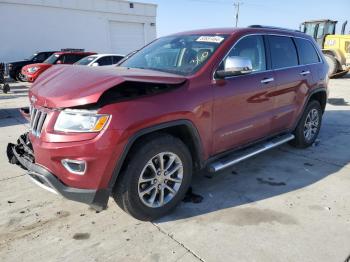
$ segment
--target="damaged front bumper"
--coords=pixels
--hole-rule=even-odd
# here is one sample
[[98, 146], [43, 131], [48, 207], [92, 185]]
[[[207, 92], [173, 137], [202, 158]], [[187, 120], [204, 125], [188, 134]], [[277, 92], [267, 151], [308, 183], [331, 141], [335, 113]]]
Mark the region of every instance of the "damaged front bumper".
[[57, 177], [45, 168], [35, 163], [34, 153], [29, 138], [28, 133], [27, 133], [20, 136], [16, 144], [9, 143], [7, 147], [7, 155], [8, 159], [11, 164], [17, 164], [27, 171], [27, 174], [34, 183], [47, 190], [53, 193], [59, 194], [68, 199], [71, 200], [88, 204], [96, 210], [100, 211], [106, 208], [110, 192], [104, 189], [97, 190], [91, 189], [82, 189], [70, 187], [61, 182]]

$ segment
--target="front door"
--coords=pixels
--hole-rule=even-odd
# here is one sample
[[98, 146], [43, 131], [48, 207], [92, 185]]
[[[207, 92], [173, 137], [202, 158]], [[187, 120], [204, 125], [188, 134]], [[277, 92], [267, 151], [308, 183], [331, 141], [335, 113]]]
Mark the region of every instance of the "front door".
[[[253, 67], [253, 72], [246, 74], [230, 77], [215, 81], [214, 87], [213, 122], [213, 135], [214, 133], [213, 155], [234, 148], [235, 148], [267, 136], [270, 132], [271, 121], [273, 114], [273, 108], [274, 102], [271, 97], [275, 84], [273, 71], [268, 71], [267, 68], [264, 39], [261, 35], [252, 35], [244, 37], [236, 43], [229, 53], [227, 57], [239, 56], [247, 58], [251, 60]], [[225, 59], [219, 67], [223, 67]]]

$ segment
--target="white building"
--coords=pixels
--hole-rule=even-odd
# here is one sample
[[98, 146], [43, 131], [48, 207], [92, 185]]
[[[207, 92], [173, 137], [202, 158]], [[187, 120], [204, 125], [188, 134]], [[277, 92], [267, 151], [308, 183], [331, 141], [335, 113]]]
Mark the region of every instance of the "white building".
[[38, 51], [59, 50], [63, 48], [83, 48], [87, 51], [93, 51], [101, 53], [117, 53], [126, 54], [143, 46], [156, 38], [156, 13], [157, 5], [117, 0], [4, 0], [0, 0], [0, 61], [6, 62], [25, 58]]

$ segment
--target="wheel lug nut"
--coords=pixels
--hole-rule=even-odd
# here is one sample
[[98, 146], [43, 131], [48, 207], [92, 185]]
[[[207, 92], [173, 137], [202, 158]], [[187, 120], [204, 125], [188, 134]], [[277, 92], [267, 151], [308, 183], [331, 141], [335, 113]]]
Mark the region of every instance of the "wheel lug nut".
[[158, 185], [158, 189], [160, 190], [161, 189], [161, 185]]
[[154, 179], [153, 182], [156, 183], [157, 183], [157, 179]]

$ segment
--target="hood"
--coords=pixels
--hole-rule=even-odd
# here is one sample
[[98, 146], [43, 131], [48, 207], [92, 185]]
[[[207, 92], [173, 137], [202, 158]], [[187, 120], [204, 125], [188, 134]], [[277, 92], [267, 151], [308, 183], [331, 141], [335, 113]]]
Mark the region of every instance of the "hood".
[[37, 67], [44, 68], [48, 68], [52, 66], [52, 64], [40, 63], [36, 63], [32, 64], [29, 64], [23, 67], [24, 71], [25, 70], [31, 67]]
[[96, 103], [102, 94], [110, 88], [117, 88], [122, 83], [127, 81], [166, 84], [180, 84], [186, 81], [186, 78], [178, 75], [150, 70], [117, 67], [106, 68], [100, 67], [72, 66], [62, 65], [55, 65], [39, 76], [31, 88], [29, 94], [29, 99], [37, 105], [52, 108], [64, 108]]
[[12, 64], [14, 66], [22, 66], [27, 65], [33, 62], [29, 60], [24, 60], [20, 61], [9, 62], [6, 64]]

